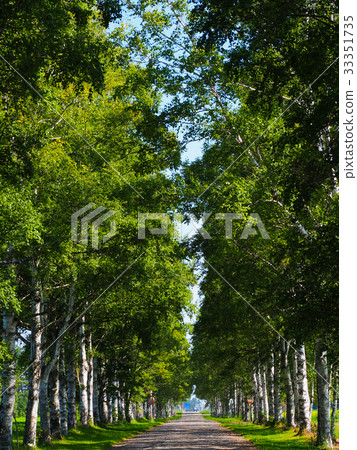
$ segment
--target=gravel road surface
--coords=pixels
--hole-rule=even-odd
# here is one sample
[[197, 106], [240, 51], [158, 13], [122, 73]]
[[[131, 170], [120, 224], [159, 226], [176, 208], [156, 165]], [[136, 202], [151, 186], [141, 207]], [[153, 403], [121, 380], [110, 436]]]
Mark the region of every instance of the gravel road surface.
[[254, 446], [242, 437], [222, 426], [216, 422], [211, 420], [207, 420], [199, 413], [184, 413], [181, 419], [168, 422], [160, 426], [155, 427], [149, 430], [112, 447], [114, 449], [230, 449], [257, 450]]

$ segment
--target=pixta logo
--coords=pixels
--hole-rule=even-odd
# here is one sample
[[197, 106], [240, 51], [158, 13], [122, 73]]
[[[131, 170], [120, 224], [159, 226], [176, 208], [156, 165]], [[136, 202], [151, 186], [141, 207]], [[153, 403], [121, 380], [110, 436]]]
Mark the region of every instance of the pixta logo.
[[[117, 212], [113, 210], [108, 210], [105, 214], [101, 214], [107, 209], [102, 206], [96, 207], [95, 203], [90, 203], [85, 206], [71, 215], [71, 236], [72, 240], [83, 245], [87, 246], [89, 242], [88, 235], [88, 231], [89, 225], [92, 219], [96, 219], [91, 224], [91, 244], [93, 249], [98, 249], [99, 243], [99, 227]], [[110, 239], [116, 234], [116, 224], [115, 220], [110, 220], [110, 232], [103, 236], [103, 243], [107, 242]], [[89, 210], [93, 210], [87, 214], [86, 214]], [[78, 224], [80, 225], [78, 234]]]
[[[165, 213], [138, 213], [138, 239], [146, 239], [147, 231], [154, 235], [165, 235], [169, 233], [170, 216]], [[263, 239], [271, 239], [258, 213], [250, 213], [248, 217], [239, 239], [246, 239], [259, 233]], [[192, 228], [200, 234], [203, 239], [213, 239], [203, 226], [212, 215], [212, 213], [205, 213], [199, 220], [192, 214], [188, 216], [189, 220], [185, 228]], [[214, 219], [219, 220], [223, 220], [225, 224], [225, 239], [233, 239], [233, 220], [243, 220], [243, 215], [239, 213], [215, 213]], [[182, 224], [183, 220], [180, 214], [173, 214], [174, 226], [178, 239], [188, 238], [182, 234]], [[148, 221], [160, 223], [160, 227], [145, 227]]]

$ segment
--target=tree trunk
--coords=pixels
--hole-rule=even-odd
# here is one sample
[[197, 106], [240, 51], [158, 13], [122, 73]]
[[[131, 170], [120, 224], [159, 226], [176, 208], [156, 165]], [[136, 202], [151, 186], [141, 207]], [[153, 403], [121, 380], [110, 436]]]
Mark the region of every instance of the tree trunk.
[[50, 423], [51, 437], [55, 439], [62, 439], [61, 430], [60, 402], [59, 401], [59, 357], [53, 367], [50, 373], [49, 380], [48, 388], [50, 409]]
[[36, 447], [36, 439], [37, 423], [39, 403], [39, 396], [41, 373], [41, 368], [42, 350], [41, 346], [42, 336], [41, 310], [42, 294], [41, 286], [37, 276], [37, 266], [34, 262], [31, 266], [32, 272], [32, 284], [31, 307], [31, 312], [32, 316], [31, 321], [31, 336], [30, 340], [31, 348], [30, 370], [28, 390], [28, 395], [23, 443], [25, 446], [32, 447]]
[[113, 397], [113, 420], [114, 422], [118, 422], [119, 418], [119, 407], [118, 396], [116, 392], [115, 395]]
[[41, 430], [39, 438], [39, 442], [42, 444], [51, 444], [50, 421], [49, 403], [48, 392], [48, 383], [50, 371], [53, 365], [49, 363], [46, 367], [44, 364], [42, 367], [42, 373], [40, 385], [40, 396], [39, 400], [40, 420], [40, 426]]
[[80, 401], [80, 418], [81, 424], [87, 426], [88, 424], [88, 395], [87, 391], [88, 381], [88, 368], [89, 370], [87, 359], [85, 341], [85, 328], [84, 323], [85, 319], [82, 316], [82, 323], [79, 329], [79, 379]]
[[240, 413], [243, 420], [244, 421], [248, 421], [248, 412], [246, 406], [246, 400], [245, 396], [244, 396], [242, 391], [240, 391]]
[[253, 404], [248, 402], [247, 400], [246, 404], [247, 416], [249, 421], [253, 422]]
[[310, 423], [312, 419], [313, 406], [314, 404], [314, 380], [311, 381], [311, 385], [310, 402]]
[[60, 365], [59, 388], [60, 415], [61, 431], [61, 435], [68, 436], [68, 410], [67, 387], [67, 383], [65, 367], [64, 352], [62, 348], [62, 350]]
[[278, 345], [274, 355], [274, 422], [277, 423], [281, 422], [283, 417], [282, 414], [281, 390], [281, 373], [280, 354], [279, 347]]
[[331, 417], [330, 422], [331, 434], [331, 438], [333, 442], [336, 442], [335, 428], [336, 414], [338, 406], [338, 374], [336, 369], [335, 368], [334, 374], [333, 385], [334, 389], [333, 392]]
[[286, 423], [288, 427], [296, 427], [294, 410], [295, 409], [294, 394], [289, 365], [288, 356], [290, 344], [285, 341], [286, 340], [281, 340], [281, 358], [283, 375], [286, 394], [286, 410], [287, 412]]
[[243, 417], [242, 402], [242, 393], [240, 388], [238, 387], [237, 387], [236, 391], [237, 413], [237, 417]]
[[252, 374], [253, 396], [253, 402], [254, 418], [254, 422], [258, 422], [259, 420], [259, 409], [260, 411], [259, 399], [258, 388], [257, 375], [255, 368]]
[[125, 421], [129, 423], [131, 422], [130, 409], [130, 399], [128, 394], [127, 391], [124, 395], [124, 405], [125, 417]]
[[317, 343], [316, 356], [317, 387], [318, 407], [318, 427], [317, 444], [329, 448], [333, 448], [330, 430], [329, 415], [330, 406], [329, 401], [329, 388], [328, 377], [327, 354], [326, 350], [319, 340]]
[[98, 385], [98, 361], [97, 356], [94, 356], [93, 359], [93, 414], [94, 420], [96, 424], [100, 422], [99, 411], [99, 399], [98, 394], [99, 390]]
[[297, 349], [297, 378], [299, 401], [299, 425], [300, 429], [299, 433], [302, 434], [306, 431], [307, 432], [311, 432], [310, 406], [308, 387], [307, 373], [305, 351], [305, 347], [302, 343]]
[[92, 345], [92, 335], [90, 331], [89, 330], [88, 339], [88, 385], [87, 389], [88, 395], [88, 421], [91, 426], [94, 422], [93, 405], [93, 359], [92, 350], [93, 352]]
[[103, 366], [101, 369], [101, 381], [100, 385], [99, 406], [100, 422], [103, 424], [107, 424], [109, 420], [108, 413], [108, 396], [107, 391], [108, 383], [106, 378], [105, 369]]
[[268, 361], [267, 379], [268, 401], [268, 411], [269, 421], [272, 422], [274, 421], [274, 414], [275, 410], [274, 405], [274, 353], [272, 352]]
[[[58, 369], [56, 369], [59, 359], [63, 337], [68, 328], [69, 323], [72, 315], [74, 304], [74, 286], [72, 283], [70, 290], [67, 312], [62, 326], [54, 336], [53, 334], [51, 342], [55, 344], [51, 349], [53, 353], [49, 362], [46, 365], [46, 359], [47, 353], [42, 352], [42, 369], [40, 387], [40, 421], [41, 431], [40, 442], [51, 444], [51, 429], [48, 392], [49, 378], [52, 370], [56, 370], [56, 398], [54, 407], [57, 416], [55, 428], [56, 429], [60, 430], [59, 406], [58, 395]], [[44, 333], [42, 336], [42, 345], [46, 345], [46, 337]]]
[[295, 420], [298, 425], [300, 422], [299, 405], [298, 382], [297, 375], [298, 375], [297, 368], [297, 354], [295, 350], [292, 355], [292, 374], [294, 391], [294, 395], [295, 415]]
[[75, 335], [71, 338], [73, 339], [72, 346], [72, 350], [70, 354], [70, 358], [68, 366], [68, 372], [67, 370], [68, 376], [68, 429], [76, 429], [77, 427], [76, 397], [76, 362], [75, 357], [76, 359], [76, 337]]
[[258, 363], [257, 366], [257, 379], [258, 397], [259, 401], [258, 410], [258, 421], [259, 423], [263, 423], [265, 419], [264, 400], [264, 395], [262, 379], [260, 363]]
[[111, 396], [107, 394], [107, 399], [108, 417], [108, 423], [112, 423], [113, 419], [113, 400], [112, 396]]
[[263, 406], [264, 416], [264, 420], [268, 421], [269, 419], [269, 410], [268, 397], [267, 386], [266, 367], [264, 363], [261, 368], [262, 391], [263, 395]]
[[3, 317], [2, 337], [10, 356], [8, 361], [5, 362], [4, 368], [1, 372], [1, 379], [5, 389], [1, 397], [0, 414], [0, 449], [8, 450], [12, 450], [12, 437], [13, 419], [15, 400], [16, 368], [15, 351], [16, 322], [13, 311], [5, 310]]

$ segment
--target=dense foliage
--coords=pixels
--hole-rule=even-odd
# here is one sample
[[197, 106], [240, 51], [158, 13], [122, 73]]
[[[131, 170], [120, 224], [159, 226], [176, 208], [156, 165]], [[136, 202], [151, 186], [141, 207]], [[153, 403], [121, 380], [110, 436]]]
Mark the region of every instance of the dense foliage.
[[[338, 185], [337, 137], [338, 118], [337, 55], [338, 11], [335, 2], [222, 0], [161, 2], [156, 0], [47, 2], [47, 0], [2, 2], [0, 41], [2, 45], [0, 87], [1, 103], [0, 168], [0, 305], [3, 311], [0, 359], [2, 393], [0, 448], [9, 448], [13, 409], [23, 414], [27, 394], [24, 444], [36, 446], [36, 420], [39, 409], [42, 441], [49, 441], [76, 426], [76, 404], [84, 425], [149, 414], [147, 400], [154, 395], [156, 415], [168, 414], [174, 403], [187, 398], [194, 383], [198, 397], [207, 399], [216, 415], [237, 414], [259, 421], [282, 422], [285, 401], [287, 426], [300, 426], [300, 433], [311, 430], [311, 404], [319, 406], [318, 442], [330, 446], [334, 431], [334, 416], [329, 423], [330, 402], [336, 414], [338, 375], [338, 287], [337, 283]], [[199, 232], [191, 241], [175, 241], [171, 224], [170, 234], [138, 239], [138, 213], [181, 213], [184, 218], [211, 213], [203, 225], [212, 239], [204, 239]], [[88, 204], [113, 214], [87, 242], [71, 229], [71, 216]], [[194, 260], [200, 273], [201, 303], [190, 350], [183, 316], [192, 312], [190, 287], [195, 283]], [[202, 157], [192, 162], [182, 162], [186, 146], [198, 141], [203, 149]], [[113, 219], [116, 234], [106, 240]]]

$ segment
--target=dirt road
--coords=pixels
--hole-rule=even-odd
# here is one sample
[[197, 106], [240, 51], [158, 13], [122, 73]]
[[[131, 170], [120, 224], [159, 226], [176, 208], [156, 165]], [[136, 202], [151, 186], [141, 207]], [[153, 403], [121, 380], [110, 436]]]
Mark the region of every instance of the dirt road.
[[207, 420], [199, 413], [184, 413], [181, 419], [168, 422], [160, 426], [152, 428], [150, 430], [125, 441], [113, 447], [113, 449], [194, 449], [229, 449], [256, 450], [256, 448], [242, 437], [231, 431], [221, 426], [216, 422], [211, 420]]

